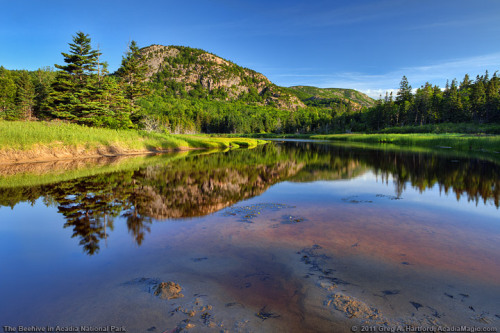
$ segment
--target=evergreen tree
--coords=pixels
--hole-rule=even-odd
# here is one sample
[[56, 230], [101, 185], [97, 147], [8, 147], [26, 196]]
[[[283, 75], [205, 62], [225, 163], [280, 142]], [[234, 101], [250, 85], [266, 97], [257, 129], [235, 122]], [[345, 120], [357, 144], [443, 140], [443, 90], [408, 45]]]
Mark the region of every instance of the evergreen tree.
[[469, 89], [469, 88], [472, 83], [472, 81], [470, 79], [468, 74], [465, 74], [464, 78], [460, 85], [459, 90], [462, 91]]
[[400, 87], [397, 93], [396, 101], [399, 103], [402, 103], [406, 101], [411, 102], [413, 96], [412, 93], [412, 88], [409, 84], [407, 79], [406, 76], [403, 76], [401, 81], [400, 83]]
[[33, 83], [31, 75], [26, 71], [24, 70], [20, 72], [16, 81], [17, 90], [16, 91], [16, 97], [15, 99], [16, 105], [19, 111], [19, 118], [31, 120], [33, 116], [33, 110], [35, 103], [35, 87]]
[[470, 79], [468, 74], [465, 74], [463, 81], [460, 83], [459, 92], [462, 108], [462, 113], [465, 120], [465, 121], [469, 121], [472, 119], [472, 115], [470, 99], [471, 90], [472, 82]]
[[492, 78], [487, 82], [486, 87], [485, 117], [487, 122], [491, 122], [498, 119], [498, 114], [500, 111], [500, 93], [499, 91], [500, 87], [500, 83], [497, 77], [495, 72]]
[[88, 118], [92, 113], [96, 106], [93, 102], [94, 97], [91, 84], [91, 77], [95, 74], [99, 53], [91, 48], [91, 42], [90, 37], [82, 32], [77, 32], [77, 35], [73, 37], [73, 43], [69, 43], [70, 49], [70, 53], [61, 53], [64, 57], [65, 66], [55, 64], [55, 68], [62, 69], [57, 74], [56, 78], [52, 85], [53, 91], [48, 98], [49, 102], [49, 108], [53, 117], [76, 122], [81, 122], [85, 123], [84, 118]]
[[129, 117], [132, 109], [125, 101], [123, 93], [113, 78], [107, 77], [107, 63], [99, 61], [101, 54], [91, 48], [91, 41], [88, 35], [79, 32], [73, 38], [73, 43], [69, 43], [71, 53], [62, 53], [66, 66], [55, 65], [60, 69], [52, 86], [53, 91], [49, 94], [48, 105], [53, 117], [91, 126], [118, 128], [127, 128], [134, 127]]
[[52, 90], [52, 84], [55, 79], [56, 75], [57, 75], [53, 68], [47, 66], [43, 68], [37, 69], [34, 73], [35, 104], [34, 105], [34, 114], [36, 118], [41, 119], [50, 117], [50, 115], [47, 110], [48, 110], [47, 104], [49, 95]]
[[125, 89], [125, 97], [130, 100], [133, 105], [135, 103], [136, 99], [147, 94], [148, 90], [147, 86], [145, 82], [146, 81], [147, 65], [142, 60], [140, 51], [135, 41], [131, 41], [129, 48], [122, 60], [121, 67], [117, 70], [117, 75], [122, 79], [126, 86]]
[[431, 102], [430, 121], [433, 123], [437, 123], [437, 122], [441, 121], [440, 112], [440, 111], [442, 107], [443, 93], [441, 89], [436, 85], [433, 88], [433, 90]]
[[9, 119], [12, 117], [12, 113], [14, 109], [15, 103], [16, 88], [15, 81], [10, 71], [6, 70], [4, 67], [0, 66], [0, 118]]
[[471, 92], [471, 100], [472, 112], [473, 120], [481, 122], [483, 121], [484, 113], [484, 109], [486, 98], [485, 87], [482, 78], [478, 78], [472, 87]]
[[418, 89], [415, 95], [413, 107], [413, 113], [414, 117], [413, 124], [416, 125], [427, 123], [429, 117], [431, 106], [432, 95], [433, 91], [432, 86], [428, 81], [425, 85]]
[[69, 43], [71, 53], [61, 53], [64, 57], [64, 62], [68, 64], [65, 66], [55, 64], [55, 67], [72, 76], [82, 83], [88, 78], [88, 76], [95, 73], [100, 54], [97, 50], [92, 50], [91, 44], [91, 40], [88, 34], [85, 34], [80, 31], [73, 38], [73, 43]]
[[412, 88], [409, 84], [406, 76], [403, 76], [400, 84], [400, 88], [397, 93], [396, 101], [398, 105], [398, 111], [396, 117], [396, 125], [404, 125], [407, 120], [406, 118], [411, 107], [412, 98], [413, 98], [412, 92]]
[[443, 120], [449, 122], [459, 122], [465, 120], [462, 114], [462, 109], [461, 100], [458, 91], [457, 83], [456, 79], [453, 79], [451, 84], [447, 90], [445, 91], [442, 112], [443, 112], [442, 117]]

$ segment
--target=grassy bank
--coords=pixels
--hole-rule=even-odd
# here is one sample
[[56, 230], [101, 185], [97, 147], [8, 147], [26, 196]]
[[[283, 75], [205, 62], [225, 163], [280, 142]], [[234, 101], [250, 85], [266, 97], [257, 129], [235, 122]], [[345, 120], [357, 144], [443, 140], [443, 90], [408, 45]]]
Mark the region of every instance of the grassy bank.
[[471, 135], [461, 134], [431, 134], [343, 134], [319, 135], [312, 135], [308, 138], [314, 139], [329, 140], [375, 143], [394, 144], [399, 146], [418, 147], [441, 148], [451, 149], [463, 151], [474, 150], [496, 152], [500, 152], [500, 136]]
[[[416, 127], [408, 127], [396, 128], [402, 133], [391, 133], [391, 129], [387, 129], [388, 133], [360, 134], [361, 133], [345, 134], [278, 134], [268, 133], [244, 135], [248, 137], [260, 138], [309, 139], [339, 141], [368, 143], [375, 144], [390, 144], [405, 147], [412, 147], [437, 148], [442, 149], [446, 148], [461, 151], [500, 152], [500, 135], [492, 135], [481, 132], [474, 133], [473, 129], [469, 128], [470, 133], [450, 133], [446, 131], [452, 129], [445, 126], [440, 128], [433, 128], [439, 133], [419, 133], [426, 128]], [[496, 127], [492, 125], [489, 132], [496, 130]], [[458, 127], [453, 127], [454, 130]]]
[[466, 123], [441, 123], [439, 124], [431, 124], [415, 126], [391, 127], [385, 128], [377, 132], [380, 133], [406, 134], [415, 133], [424, 133], [443, 134], [450, 133], [473, 134], [500, 134], [500, 124], [488, 124]]
[[203, 136], [183, 135], [174, 135], [128, 130], [116, 130], [84, 127], [79, 125], [56, 122], [12, 122], [0, 121], [0, 162], [6, 162], [19, 161], [27, 159], [38, 159], [64, 157], [76, 157], [88, 155], [117, 155], [131, 153], [149, 152], [171, 150], [184, 150], [197, 148], [212, 149], [218, 149], [244, 147], [251, 148], [263, 142], [256, 139], [246, 138], [223, 138]]

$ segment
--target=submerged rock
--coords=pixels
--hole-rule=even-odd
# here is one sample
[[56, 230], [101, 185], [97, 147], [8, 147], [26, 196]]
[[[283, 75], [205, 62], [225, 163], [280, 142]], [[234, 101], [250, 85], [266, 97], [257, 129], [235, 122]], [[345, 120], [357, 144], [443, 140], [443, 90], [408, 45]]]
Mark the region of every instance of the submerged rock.
[[381, 317], [378, 310], [369, 306], [364, 302], [353, 297], [349, 296], [339, 293], [334, 294], [330, 295], [325, 303], [326, 306], [333, 306], [337, 310], [344, 313], [349, 319], [354, 317], [362, 319], [370, 319], [374, 320], [381, 319]]
[[184, 297], [184, 295], [180, 293], [182, 289], [182, 287], [178, 284], [174, 282], [168, 281], [170, 282], [162, 282], [155, 287], [154, 290], [154, 295], [159, 297], [162, 299], [173, 299], [180, 298]]

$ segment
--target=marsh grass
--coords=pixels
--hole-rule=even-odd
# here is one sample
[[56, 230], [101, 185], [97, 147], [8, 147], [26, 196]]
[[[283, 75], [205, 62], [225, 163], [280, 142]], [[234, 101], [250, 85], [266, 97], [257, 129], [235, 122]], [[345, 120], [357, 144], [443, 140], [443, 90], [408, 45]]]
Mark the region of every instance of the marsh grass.
[[334, 134], [330, 135], [313, 135], [309, 137], [313, 139], [362, 142], [371, 143], [393, 144], [401, 146], [416, 147], [423, 147], [460, 150], [463, 151], [479, 151], [500, 152], [500, 136], [479, 135], [457, 134]]
[[227, 138], [220, 138], [205, 136], [174, 135], [131, 130], [117, 130], [87, 127], [78, 125], [59, 122], [40, 122], [0, 121], [0, 150], [29, 150], [41, 147], [55, 148], [62, 147], [81, 147], [87, 149], [102, 147], [118, 147], [123, 149], [140, 150], [155, 150], [193, 148], [223, 148], [252, 147], [264, 142], [255, 139]]
[[450, 133], [473, 134], [500, 134], [500, 124], [488, 124], [466, 123], [441, 123], [439, 124], [431, 124], [415, 126], [391, 127], [386, 128], [377, 132], [380, 133], [397, 133], [401, 134], [418, 133], [432, 133], [437, 134]]

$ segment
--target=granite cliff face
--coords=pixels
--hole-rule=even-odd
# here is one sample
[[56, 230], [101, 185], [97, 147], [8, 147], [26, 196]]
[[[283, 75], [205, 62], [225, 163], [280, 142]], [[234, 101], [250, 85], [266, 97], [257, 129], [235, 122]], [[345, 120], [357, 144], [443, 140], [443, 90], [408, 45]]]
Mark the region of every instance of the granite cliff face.
[[142, 57], [148, 68], [147, 77], [156, 84], [163, 85], [168, 93], [178, 95], [188, 95], [194, 97], [204, 97], [209, 96], [213, 99], [231, 101], [237, 100], [262, 105], [271, 105], [281, 109], [292, 110], [305, 107], [298, 97], [273, 84], [264, 75], [257, 72], [237, 65], [229, 61], [199, 49], [180, 46], [172, 46], [152, 45], [141, 49]]

